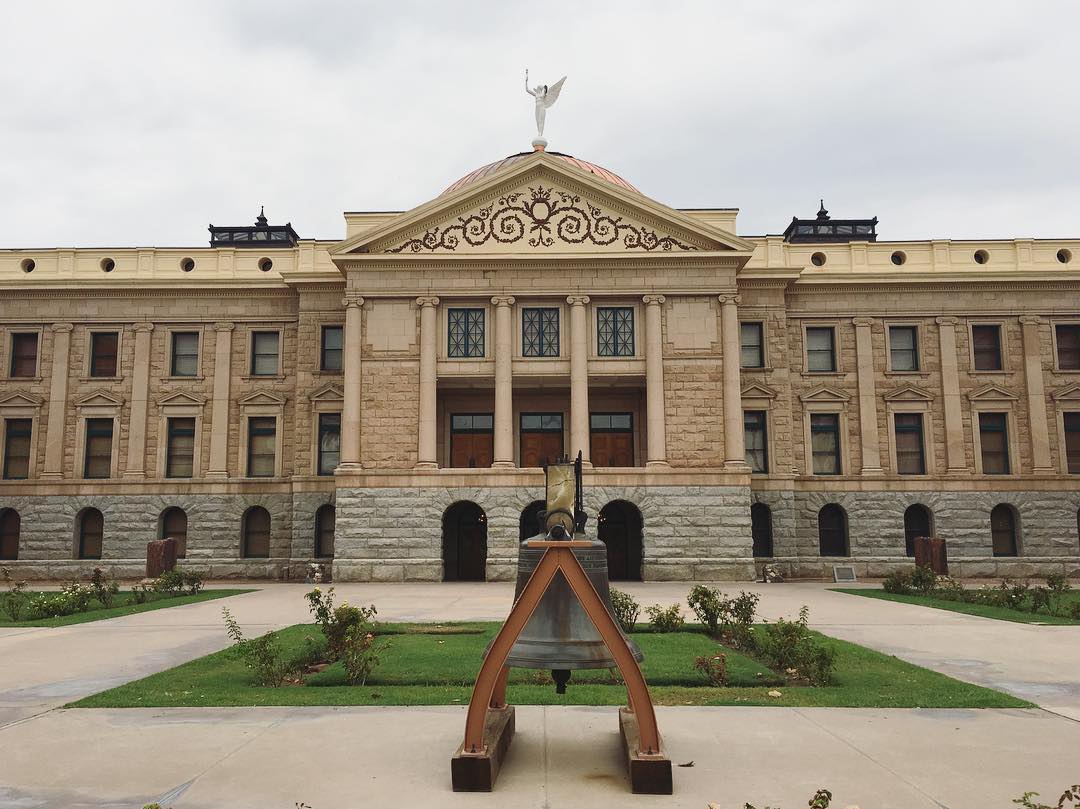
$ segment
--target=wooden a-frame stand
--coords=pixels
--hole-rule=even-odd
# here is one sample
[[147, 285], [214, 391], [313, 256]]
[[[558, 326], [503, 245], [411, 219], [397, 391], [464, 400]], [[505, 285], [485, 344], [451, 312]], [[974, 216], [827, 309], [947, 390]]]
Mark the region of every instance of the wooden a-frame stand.
[[572, 549], [590, 547], [590, 542], [533, 540], [526, 545], [545, 552], [492, 644], [478, 674], [468, 709], [464, 740], [451, 760], [453, 791], [490, 791], [515, 730], [514, 707], [506, 704], [506, 691], [509, 669], [505, 664], [512, 647], [558, 572], [561, 572], [599, 633], [621, 672], [628, 693], [628, 705], [620, 709], [620, 730], [633, 793], [672, 794], [671, 763], [663, 751], [650, 695], [640, 669], [621, 632], [574, 554]]

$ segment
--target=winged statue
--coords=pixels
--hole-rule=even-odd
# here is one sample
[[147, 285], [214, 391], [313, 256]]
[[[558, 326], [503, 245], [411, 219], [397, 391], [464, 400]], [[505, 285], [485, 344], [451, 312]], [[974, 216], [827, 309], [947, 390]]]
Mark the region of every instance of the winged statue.
[[567, 76], [565, 76], [553, 85], [539, 85], [530, 89], [528, 82], [528, 70], [525, 71], [525, 83], [526, 91], [535, 98], [535, 115], [537, 127], [538, 138], [542, 139], [545, 121], [546, 111], [555, 103], [558, 98]]

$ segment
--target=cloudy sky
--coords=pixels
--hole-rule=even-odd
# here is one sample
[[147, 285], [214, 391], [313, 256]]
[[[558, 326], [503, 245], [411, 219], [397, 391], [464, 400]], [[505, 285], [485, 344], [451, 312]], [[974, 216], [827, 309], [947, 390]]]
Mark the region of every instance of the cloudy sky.
[[403, 210], [427, 200], [474, 167], [530, 147], [533, 103], [523, 90], [523, 71], [548, 84], [568, 74], [562, 97], [547, 117], [550, 147], [598, 163], [626, 177], [647, 195], [675, 207], [740, 207], [740, 234], [780, 233], [793, 214], [812, 216], [822, 195], [834, 216], [880, 216], [882, 238], [1080, 237], [1080, 46], [1080, 4], [1069, 0], [889, 2], [543, 2], [228, 2], [56, 2], [20, 0], [0, 8], [0, 247], [205, 245], [207, 224], [246, 224], [264, 203], [271, 221], [290, 220], [303, 237], [337, 238], [343, 235], [342, 210]]

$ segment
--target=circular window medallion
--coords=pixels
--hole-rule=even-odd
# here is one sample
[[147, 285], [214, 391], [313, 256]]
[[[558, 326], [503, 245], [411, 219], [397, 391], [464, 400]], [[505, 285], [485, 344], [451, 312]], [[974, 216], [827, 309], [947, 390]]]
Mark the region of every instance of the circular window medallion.
[[816, 266], [822, 266], [826, 264], [827, 259], [824, 253], [820, 252], [815, 252], [811, 257], [811, 262]]
[[115, 261], [110, 258], [103, 258], [100, 263], [100, 267], [103, 271], [107, 273], [112, 272], [115, 268]]
[[987, 251], [980, 249], [973, 254], [973, 258], [976, 263], [982, 265], [988, 263], [989, 259], [989, 255]]
[[258, 267], [261, 271], [266, 272], [270, 271], [273, 267], [273, 263], [271, 259], [265, 257], [260, 259], [258, 263]]
[[196, 265], [194, 259], [188, 257], [181, 259], [180, 266], [183, 272], [190, 272], [194, 270]]
[[894, 265], [900, 266], [906, 263], [907, 258], [905, 253], [901, 251], [894, 251], [891, 256], [891, 260]]
[[1060, 263], [1065, 264], [1069, 263], [1072, 259], [1072, 254], [1070, 250], [1063, 248], [1058, 250], [1056, 254], [1056, 258]]
[[20, 265], [23, 272], [28, 273], [32, 272], [36, 267], [36, 263], [33, 259], [27, 258], [22, 261]]

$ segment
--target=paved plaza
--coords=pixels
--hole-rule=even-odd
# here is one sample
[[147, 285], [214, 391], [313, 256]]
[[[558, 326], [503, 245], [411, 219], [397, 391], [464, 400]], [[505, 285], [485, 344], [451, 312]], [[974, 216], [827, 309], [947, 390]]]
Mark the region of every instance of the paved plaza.
[[[806, 603], [815, 628], [968, 681], [1006, 691], [1042, 706], [1031, 710], [942, 710], [660, 707], [659, 718], [673, 762], [695, 764], [675, 771], [675, 794], [670, 797], [630, 796], [620, 762], [616, 712], [610, 708], [519, 706], [517, 735], [494, 794], [465, 796], [450, 792], [448, 758], [463, 732], [464, 708], [453, 707], [71, 710], [61, 706], [80, 697], [184, 662], [227, 645], [219, 612], [226, 603], [250, 634], [307, 620], [304, 585], [271, 585], [251, 594], [70, 627], [0, 629], [0, 808], [139, 807], [152, 800], [181, 809], [294, 807], [300, 801], [318, 809], [409, 805], [519, 807], [629, 806], [742, 807], [744, 802], [798, 808], [821, 785], [832, 789], [839, 807], [1012, 807], [1011, 799], [1030, 789], [1054, 797], [1080, 775], [1080, 626], [1050, 627], [1005, 622], [834, 593], [817, 583], [744, 586], [761, 592], [763, 617], [793, 616]], [[374, 602], [384, 620], [496, 619], [506, 616], [513, 590], [506, 584], [345, 584], [336, 591], [353, 603]], [[653, 583], [625, 586], [643, 603], [682, 601], [689, 585]]]

